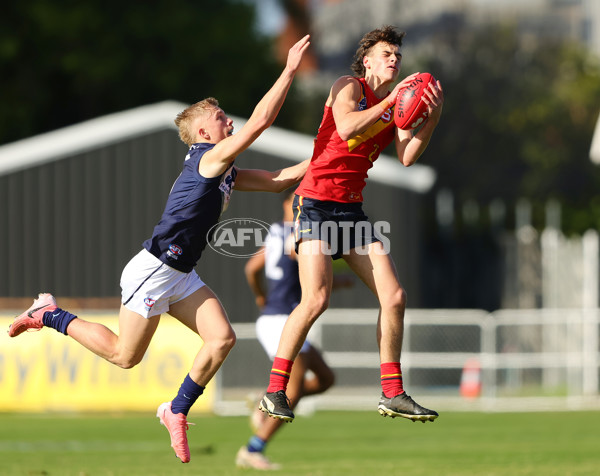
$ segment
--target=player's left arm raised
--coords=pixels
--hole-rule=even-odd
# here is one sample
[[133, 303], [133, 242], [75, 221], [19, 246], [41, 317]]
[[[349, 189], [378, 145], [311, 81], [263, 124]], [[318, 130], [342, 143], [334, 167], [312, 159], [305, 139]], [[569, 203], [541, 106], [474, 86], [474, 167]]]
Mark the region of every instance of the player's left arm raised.
[[244, 191], [261, 191], [278, 193], [299, 182], [304, 176], [311, 159], [307, 159], [302, 162], [293, 166], [274, 171], [270, 171], [259, 169], [237, 169], [237, 174], [234, 189]]
[[205, 177], [215, 177], [224, 172], [238, 155], [245, 150], [273, 123], [281, 108], [300, 64], [303, 56], [310, 44], [310, 36], [306, 35], [289, 49], [286, 66], [280, 76], [269, 90], [257, 104], [248, 120], [239, 132], [220, 141], [210, 150], [206, 152], [199, 166], [200, 173]]
[[423, 94], [422, 99], [428, 106], [428, 118], [416, 134], [409, 130], [404, 130], [397, 128], [396, 132], [395, 143], [397, 155], [401, 163], [406, 166], [413, 165], [425, 150], [430, 140], [434, 130], [439, 122], [443, 108], [444, 98], [443, 90], [440, 82], [438, 81], [434, 84], [430, 84]]

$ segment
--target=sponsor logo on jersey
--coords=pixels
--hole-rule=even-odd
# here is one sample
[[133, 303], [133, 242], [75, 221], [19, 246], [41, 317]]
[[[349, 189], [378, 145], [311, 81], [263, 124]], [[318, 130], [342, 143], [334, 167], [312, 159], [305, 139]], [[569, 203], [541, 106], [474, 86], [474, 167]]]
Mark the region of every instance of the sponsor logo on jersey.
[[183, 252], [181, 247], [175, 244], [170, 244], [169, 247], [169, 251], [167, 252], [167, 256], [172, 259], [176, 260], [181, 256]]
[[358, 110], [361, 111], [367, 109], [367, 98], [363, 96], [363, 97], [358, 104]]
[[222, 181], [219, 186], [219, 190], [223, 193], [223, 203], [222, 212], [226, 211], [228, 207], [232, 192], [235, 182], [235, 174], [233, 170], [233, 166], [231, 166], [228, 171], [224, 175]]

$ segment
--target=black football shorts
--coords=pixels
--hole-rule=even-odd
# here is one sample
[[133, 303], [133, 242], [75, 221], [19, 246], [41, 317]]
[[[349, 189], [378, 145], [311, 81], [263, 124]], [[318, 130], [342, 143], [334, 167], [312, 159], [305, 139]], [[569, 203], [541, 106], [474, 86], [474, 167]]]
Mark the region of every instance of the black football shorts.
[[294, 228], [296, 247], [297, 252], [299, 242], [305, 239], [315, 239], [325, 242], [321, 247], [323, 254], [330, 254], [333, 259], [338, 259], [351, 250], [381, 240], [377, 235], [374, 227], [362, 210], [362, 203], [346, 203], [318, 200], [296, 195], [293, 202], [294, 216]]

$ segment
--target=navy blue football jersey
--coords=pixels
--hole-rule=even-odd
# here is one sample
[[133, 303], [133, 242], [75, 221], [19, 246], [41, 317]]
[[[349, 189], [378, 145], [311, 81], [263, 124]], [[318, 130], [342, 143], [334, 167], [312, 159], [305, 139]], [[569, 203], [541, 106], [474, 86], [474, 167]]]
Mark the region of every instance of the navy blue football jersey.
[[200, 175], [198, 168], [200, 161], [205, 153], [213, 148], [216, 144], [198, 143], [191, 146], [183, 164], [183, 170], [175, 182], [168, 197], [165, 209], [159, 222], [154, 229], [152, 237], [143, 243], [144, 248], [170, 267], [183, 272], [192, 272], [208, 242], [212, 239], [213, 228], [227, 207], [234, 185], [237, 171], [232, 164], [222, 175], [212, 178], [206, 178]]
[[297, 260], [290, 258], [289, 250], [286, 249], [286, 241], [293, 246], [293, 240], [287, 240], [293, 233], [293, 224], [289, 223], [278, 222], [271, 225], [265, 241], [265, 274], [268, 286], [266, 303], [262, 315], [290, 314], [300, 301], [301, 295]]

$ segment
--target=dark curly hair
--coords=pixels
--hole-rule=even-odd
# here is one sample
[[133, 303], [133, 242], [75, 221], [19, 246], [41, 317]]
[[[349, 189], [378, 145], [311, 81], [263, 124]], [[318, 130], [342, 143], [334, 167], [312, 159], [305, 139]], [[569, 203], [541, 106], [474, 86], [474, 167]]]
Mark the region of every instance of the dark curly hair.
[[365, 73], [365, 69], [363, 63], [363, 58], [368, 55], [372, 47], [381, 42], [401, 47], [405, 32], [398, 32], [394, 26], [386, 25], [379, 29], [374, 30], [365, 34], [359, 43], [359, 47], [356, 52], [354, 58], [351, 68], [356, 77], [364, 77]]

